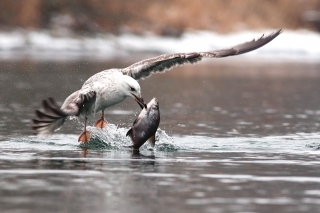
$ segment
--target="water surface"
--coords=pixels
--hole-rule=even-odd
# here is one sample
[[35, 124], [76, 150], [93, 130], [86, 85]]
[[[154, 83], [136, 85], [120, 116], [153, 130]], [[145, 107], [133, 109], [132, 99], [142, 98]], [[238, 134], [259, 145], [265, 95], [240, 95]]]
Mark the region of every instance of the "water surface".
[[[320, 63], [294, 63], [222, 59], [213, 63], [206, 61], [195, 66], [184, 66], [163, 74], [159, 74], [140, 82], [145, 101], [157, 96], [160, 102], [161, 120], [155, 150], [145, 144], [138, 155], [123, 146], [130, 145], [130, 140], [124, 135], [141, 109], [131, 98], [107, 110], [107, 119], [111, 124], [105, 131], [90, 127], [94, 134], [93, 138], [88, 145], [78, 145], [77, 138], [83, 126], [78, 121], [67, 121], [63, 128], [51, 137], [44, 140], [33, 136], [30, 127], [30, 120], [34, 115], [34, 110], [41, 108], [41, 100], [48, 97], [53, 97], [60, 103], [72, 92], [80, 88], [85, 80], [98, 71], [113, 67], [123, 67], [134, 62], [117, 60], [105, 62], [97, 61], [1, 61], [0, 80], [0, 174], [0, 211], [5, 213], [24, 212], [218, 212], [320, 212], [320, 172], [319, 149], [320, 101], [318, 93], [320, 86]], [[91, 118], [91, 123], [95, 122], [95, 118]]]

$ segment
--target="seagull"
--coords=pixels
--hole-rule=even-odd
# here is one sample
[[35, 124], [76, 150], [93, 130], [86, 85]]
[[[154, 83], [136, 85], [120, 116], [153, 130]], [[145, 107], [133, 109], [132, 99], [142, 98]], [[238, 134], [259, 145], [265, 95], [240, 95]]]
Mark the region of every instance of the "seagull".
[[65, 100], [60, 108], [53, 98], [49, 98], [42, 101], [44, 111], [35, 110], [36, 119], [32, 119], [32, 128], [38, 136], [49, 136], [56, 130], [60, 128], [68, 117], [84, 118], [84, 129], [77, 140], [80, 142], [88, 142], [90, 138], [90, 131], [86, 130], [87, 124], [87, 119], [90, 114], [94, 114], [101, 111], [101, 118], [95, 123], [95, 127], [104, 128], [107, 124], [104, 114], [105, 109], [109, 107], [117, 104], [129, 97], [133, 98], [137, 102], [141, 108], [147, 108], [142, 97], [140, 85], [137, 80], [143, 79], [155, 73], [162, 73], [176, 66], [187, 64], [194, 64], [202, 60], [202, 58], [219, 58], [243, 54], [259, 48], [265, 45], [282, 33], [282, 28], [266, 36], [264, 34], [259, 38], [225, 49], [203, 52], [178, 53], [172, 54], [165, 54], [155, 57], [137, 62], [125, 68], [119, 69], [110, 69], [99, 72], [92, 76], [83, 84], [82, 88], [74, 92], [69, 96]]

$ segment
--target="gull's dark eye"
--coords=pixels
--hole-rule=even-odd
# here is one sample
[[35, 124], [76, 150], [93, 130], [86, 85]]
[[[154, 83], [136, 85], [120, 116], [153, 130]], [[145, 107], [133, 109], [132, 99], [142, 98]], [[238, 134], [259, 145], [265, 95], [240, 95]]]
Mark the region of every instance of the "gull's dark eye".
[[131, 91], [135, 91], [135, 88], [131, 87], [130, 88]]

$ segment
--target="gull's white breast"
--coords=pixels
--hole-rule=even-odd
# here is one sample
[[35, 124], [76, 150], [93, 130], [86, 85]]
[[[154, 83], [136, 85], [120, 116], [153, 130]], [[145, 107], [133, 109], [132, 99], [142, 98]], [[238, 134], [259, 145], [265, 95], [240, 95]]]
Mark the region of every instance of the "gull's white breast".
[[104, 71], [98, 73], [89, 78], [84, 84], [80, 91], [80, 94], [86, 94], [87, 92], [94, 91], [96, 92], [96, 100], [93, 106], [92, 113], [94, 113], [121, 102], [126, 98], [126, 96], [123, 91], [123, 74], [116, 69], [113, 69]]

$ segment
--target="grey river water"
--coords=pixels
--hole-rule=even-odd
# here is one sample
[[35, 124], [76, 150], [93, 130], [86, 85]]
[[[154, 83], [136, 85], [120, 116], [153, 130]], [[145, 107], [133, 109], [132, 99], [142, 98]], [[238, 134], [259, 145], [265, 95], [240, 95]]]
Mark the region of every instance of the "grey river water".
[[[110, 124], [104, 131], [89, 127], [93, 132], [93, 137], [88, 145], [80, 145], [76, 140], [83, 126], [77, 121], [67, 121], [63, 128], [51, 137], [44, 139], [34, 137], [30, 127], [30, 120], [34, 115], [34, 110], [41, 108], [41, 100], [53, 96], [60, 104], [73, 91], [79, 89], [86, 79], [97, 72], [112, 67], [124, 67], [132, 62], [118, 60], [105, 62], [97, 61], [0, 61], [0, 213], [41, 212], [75, 212], [79, 213], [126, 212], [210, 212], [214, 213], [237, 212], [278, 213], [320, 212], [320, 64], [291, 62], [239, 59], [235, 60], [225, 59], [206, 61], [198, 65], [179, 67], [167, 73], [155, 75], [141, 82], [143, 98], [147, 101], [156, 96], [160, 102], [161, 119], [155, 150], [145, 144], [138, 155], [123, 147], [130, 144], [130, 140], [124, 135], [141, 109], [131, 98], [107, 110], [106, 115]], [[91, 118], [91, 124], [96, 120]]]

